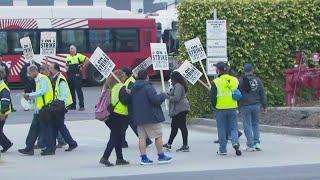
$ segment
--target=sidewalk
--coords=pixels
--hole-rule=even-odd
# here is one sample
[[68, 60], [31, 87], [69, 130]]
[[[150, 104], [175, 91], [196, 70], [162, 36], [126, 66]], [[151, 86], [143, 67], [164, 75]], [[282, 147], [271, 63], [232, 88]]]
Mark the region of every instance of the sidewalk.
[[[36, 151], [35, 156], [25, 156], [18, 154], [17, 149], [23, 148], [25, 139], [30, 124], [7, 125], [4, 130], [10, 139], [15, 143], [14, 147], [10, 149], [8, 153], [2, 154], [2, 159], [0, 165], [0, 180], [30, 179], [35, 180], [39, 179], [54, 180], [77, 178], [118, 176], [159, 173], [168, 172], [196, 171], [231, 169], [257, 167], [268, 167], [307, 164], [320, 163], [320, 158], [319, 154], [320, 144], [318, 138], [290, 136], [265, 133], [261, 135], [263, 152], [248, 153], [244, 152], [242, 157], [236, 157], [229, 143], [229, 155], [224, 157], [214, 155], [219, 147], [213, 143], [217, 136], [214, 127], [211, 128], [207, 127], [205, 131], [203, 127], [193, 126], [190, 128], [189, 135], [191, 152], [187, 153], [177, 153], [174, 151], [171, 154], [175, 160], [169, 165], [165, 165], [139, 166], [139, 153], [137, 145], [137, 139], [130, 129], [128, 132], [127, 137], [129, 144], [129, 149], [124, 149], [124, 157], [132, 163], [128, 166], [107, 168], [98, 163], [106, 145], [109, 135], [109, 131], [104, 124], [95, 120], [81, 121], [67, 122], [67, 125], [75, 139], [78, 140], [79, 146], [74, 152], [68, 153], [60, 149], [57, 152], [55, 156], [44, 157], [40, 156], [40, 151]], [[173, 145], [174, 150], [179, 148], [182, 141], [179, 133]], [[170, 129], [168, 125], [164, 125], [164, 141], [166, 141], [170, 133]], [[148, 151], [152, 159], [156, 160], [155, 149], [153, 145]], [[241, 145], [245, 144], [245, 138], [241, 137]], [[115, 161], [114, 151], [111, 157], [111, 162]]]

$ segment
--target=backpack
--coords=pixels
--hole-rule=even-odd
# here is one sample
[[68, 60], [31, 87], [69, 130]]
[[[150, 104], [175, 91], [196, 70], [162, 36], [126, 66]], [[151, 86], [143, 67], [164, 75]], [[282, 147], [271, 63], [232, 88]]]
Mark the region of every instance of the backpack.
[[112, 108], [109, 107], [112, 107], [111, 102], [111, 93], [110, 89], [106, 89], [102, 94], [98, 102], [98, 103], [95, 107], [95, 118], [98, 120], [103, 121], [107, 121], [109, 119], [110, 115], [112, 112]]

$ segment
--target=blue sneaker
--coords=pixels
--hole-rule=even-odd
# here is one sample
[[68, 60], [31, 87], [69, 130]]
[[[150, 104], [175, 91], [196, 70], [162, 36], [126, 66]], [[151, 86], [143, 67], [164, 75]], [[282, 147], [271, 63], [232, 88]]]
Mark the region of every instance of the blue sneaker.
[[172, 157], [170, 157], [164, 154], [160, 154], [158, 159], [158, 163], [160, 164], [164, 164], [169, 163], [172, 161]]
[[141, 158], [140, 166], [141, 165], [152, 165], [154, 162], [148, 158]]

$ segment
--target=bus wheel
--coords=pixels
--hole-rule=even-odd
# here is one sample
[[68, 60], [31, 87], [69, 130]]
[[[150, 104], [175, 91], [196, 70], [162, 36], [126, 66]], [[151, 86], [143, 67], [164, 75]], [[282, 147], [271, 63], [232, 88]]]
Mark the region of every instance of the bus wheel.
[[95, 67], [91, 64], [89, 64], [87, 70], [87, 81], [88, 85], [93, 86], [100, 86], [104, 83], [105, 79], [103, 75], [101, 75], [101, 73], [97, 71]]

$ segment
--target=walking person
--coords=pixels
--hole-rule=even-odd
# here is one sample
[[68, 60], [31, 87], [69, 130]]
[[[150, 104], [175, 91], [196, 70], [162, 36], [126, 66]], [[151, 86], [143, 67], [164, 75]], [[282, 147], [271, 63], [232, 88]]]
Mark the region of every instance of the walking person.
[[[40, 73], [50, 78], [51, 82], [52, 80], [52, 78], [50, 76], [49, 65], [47, 64], [42, 64], [40, 67]], [[40, 134], [37, 141], [36, 146], [35, 144], [34, 149], [43, 149], [47, 148], [45, 146], [44, 137], [40, 136], [42, 135]], [[66, 145], [66, 143], [60, 133], [59, 131], [57, 139], [58, 141], [58, 143], [57, 147], [60, 148], [61, 148]], [[54, 83], [51, 84], [54, 85]], [[48, 128], [47, 130], [49, 130]]]
[[52, 75], [52, 81], [54, 92], [54, 100], [57, 101], [62, 101], [64, 105], [62, 109], [62, 111], [60, 111], [52, 115], [53, 116], [52, 118], [53, 122], [49, 122], [50, 124], [49, 128], [51, 128], [49, 136], [49, 146], [44, 150], [43, 151], [41, 155], [51, 155], [55, 154], [56, 146], [56, 141], [58, 134], [59, 131], [65, 140], [69, 146], [70, 147], [64, 151], [71, 151], [76, 148], [78, 147], [77, 143], [72, 137], [69, 131], [64, 122], [65, 118], [66, 108], [72, 104], [72, 98], [69, 87], [68, 86], [66, 78], [61, 74], [59, 64], [55, 63], [54, 63], [49, 66], [49, 70]]
[[8, 151], [13, 145], [13, 144], [7, 137], [4, 133], [3, 131], [4, 125], [8, 116], [11, 112], [11, 103], [10, 90], [4, 81], [4, 77], [6, 77], [5, 70], [3, 67], [0, 67], [0, 144], [2, 148], [1, 153], [4, 153]]
[[261, 151], [260, 140], [260, 131], [259, 127], [260, 119], [260, 111], [261, 105], [265, 113], [267, 106], [267, 99], [263, 83], [260, 78], [254, 75], [254, 68], [252, 64], [245, 64], [244, 69], [245, 75], [240, 80], [240, 89], [243, 96], [242, 97], [239, 103], [240, 105], [240, 112], [242, 116], [245, 135], [247, 139], [247, 146], [245, 150], [250, 152], [257, 151]]
[[233, 92], [237, 90], [239, 83], [238, 79], [228, 74], [229, 68], [227, 64], [223, 62], [217, 63], [217, 71], [219, 75], [213, 82], [212, 86], [211, 99], [212, 106], [216, 109], [216, 117], [218, 133], [219, 146], [219, 150], [216, 155], [227, 155], [227, 133], [230, 132], [232, 145], [236, 152], [237, 157], [242, 155], [239, 142], [238, 133], [237, 112], [238, 104], [237, 100], [233, 99]]
[[[124, 126], [124, 128], [123, 132], [124, 132], [122, 140], [122, 148], [128, 148], [128, 144], [126, 140], [126, 132], [129, 125], [138, 138], [138, 134], [137, 127], [133, 122], [131, 116], [132, 112], [132, 108], [131, 104], [132, 103], [128, 104], [128, 108], [129, 114], [128, 119], [129, 117], [129, 123]], [[135, 77], [134, 77], [131, 69], [127, 67], [125, 67], [121, 69], [125, 74], [125, 79], [124, 85], [127, 87], [125, 88], [131, 90], [136, 80]], [[147, 146], [151, 145], [152, 143], [152, 142], [148, 137], [146, 141]]]
[[28, 100], [30, 99], [35, 101], [35, 113], [34, 113], [32, 122], [26, 140], [26, 147], [23, 149], [19, 149], [18, 151], [23, 154], [28, 155], [34, 155], [34, 146], [36, 141], [39, 136], [39, 135], [45, 138], [44, 143], [45, 141], [46, 148], [48, 145], [48, 141], [47, 136], [45, 136], [44, 130], [46, 129], [46, 125], [45, 124], [39, 117], [39, 111], [46, 105], [50, 104], [53, 100], [53, 92], [52, 85], [50, 79], [46, 76], [40, 73], [39, 72], [38, 67], [35, 65], [30, 65], [28, 68], [28, 72], [33, 79], [35, 80], [36, 84], [36, 91], [32, 93], [25, 93], [24, 96], [25, 99]]
[[82, 65], [89, 59], [84, 55], [82, 54], [77, 52], [77, 50], [76, 46], [72, 45], [70, 47], [70, 53], [66, 58], [68, 81], [73, 101], [73, 104], [67, 109], [71, 110], [75, 110], [76, 108], [76, 95], [78, 96], [79, 104], [79, 111], [83, 111], [85, 110], [84, 105], [84, 98], [82, 88]]
[[153, 164], [153, 161], [149, 159], [146, 153], [146, 138], [154, 139], [158, 154], [158, 163], [167, 163], [171, 162], [172, 158], [164, 154], [163, 149], [162, 133], [162, 129], [161, 122], [165, 121], [161, 105], [166, 99], [166, 94], [164, 93], [158, 94], [152, 84], [148, 81], [149, 79], [147, 71], [143, 70], [138, 73], [138, 79], [132, 88], [131, 94], [132, 108], [132, 120], [138, 127], [139, 143], [139, 147], [141, 155], [141, 165]]
[[116, 165], [128, 165], [129, 163], [128, 161], [124, 160], [122, 152], [122, 140], [124, 127], [128, 124], [128, 109], [127, 105], [130, 100], [129, 94], [127, 93], [126, 88], [123, 83], [125, 80], [125, 76], [124, 72], [120, 70], [116, 70], [114, 73], [120, 80], [122, 83], [117, 82], [115, 78], [111, 76], [107, 79], [104, 85], [103, 90], [110, 89], [111, 95], [111, 102], [112, 110], [109, 119], [105, 123], [109, 128], [111, 130], [109, 140], [107, 146], [101, 159], [100, 160], [100, 164], [103, 164], [108, 167], [115, 165], [108, 160], [114, 148], [115, 150], [117, 159], [116, 161]]
[[186, 121], [187, 121], [186, 117], [188, 113], [190, 110], [190, 106], [189, 102], [187, 98], [187, 93], [188, 89], [187, 84], [182, 75], [176, 71], [174, 71], [171, 75], [171, 79], [173, 86], [173, 87], [170, 91], [167, 98], [169, 99], [169, 115], [172, 119], [171, 126], [171, 130], [170, 137], [167, 144], [164, 145], [165, 148], [171, 150], [171, 146], [178, 132], [178, 129], [180, 129], [182, 135], [183, 143], [182, 147], [177, 150], [177, 152], [189, 152], [188, 139], [188, 132], [187, 125]]

